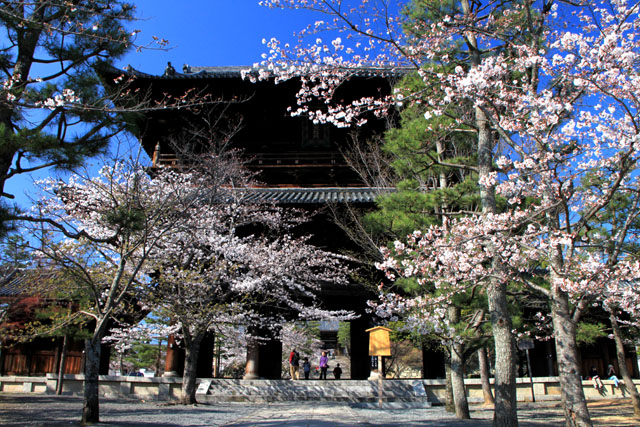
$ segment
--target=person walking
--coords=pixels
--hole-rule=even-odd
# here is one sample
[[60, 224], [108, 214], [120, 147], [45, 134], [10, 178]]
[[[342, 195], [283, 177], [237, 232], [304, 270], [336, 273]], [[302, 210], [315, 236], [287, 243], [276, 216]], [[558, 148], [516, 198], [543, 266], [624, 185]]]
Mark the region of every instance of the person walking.
[[320, 358], [319, 362], [320, 372], [320, 379], [327, 379], [328, 360], [327, 353], [323, 351]]
[[310, 363], [307, 357], [306, 356], [303, 360], [303, 364], [302, 366], [304, 374], [305, 380], [308, 380], [310, 375], [311, 367]]
[[294, 349], [293, 348], [289, 356], [290, 370], [291, 380], [294, 380], [299, 379], [299, 356], [298, 352]]
[[340, 363], [337, 363], [337, 364], [333, 371], [334, 378], [338, 380], [341, 378], [342, 370], [340, 366]]

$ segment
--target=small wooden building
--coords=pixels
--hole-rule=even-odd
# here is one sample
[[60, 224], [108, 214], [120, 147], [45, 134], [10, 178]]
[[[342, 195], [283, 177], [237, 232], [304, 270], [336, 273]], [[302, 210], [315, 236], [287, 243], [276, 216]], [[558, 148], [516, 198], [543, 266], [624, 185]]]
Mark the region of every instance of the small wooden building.
[[[46, 298], [47, 293], [45, 287], [59, 279], [59, 273], [50, 269], [34, 267], [35, 268], [4, 268], [0, 275], [0, 328], [0, 375], [23, 376], [43, 376], [49, 373], [59, 373], [62, 358], [64, 335], [60, 332], [52, 332], [50, 336], [41, 336], [28, 340], [17, 340], [12, 338], [12, 332], [21, 328], [26, 324], [36, 319], [46, 324], [46, 311], [56, 306], [68, 306], [74, 302]], [[67, 333], [67, 347], [64, 370], [65, 374], [82, 374], [84, 369], [84, 341], [82, 337], [86, 333], [81, 328]], [[100, 373], [106, 375], [109, 368], [110, 346], [103, 345], [101, 354]]]
[[[39, 337], [27, 342], [19, 342], [10, 338], [12, 331], [20, 328], [37, 317], [38, 310], [53, 302], [43, 297], [39, 291], [40, 285], [48, 281], [55, 280], [56, 273], [46, 269], [4, 268], [2, 274], [2, 280], [0, 284], [0, 302], [4, 311], [0, 321], [0, 327], [3, 333], [0, 339], [0, 375], [44, 376], [48, 373], [58, 372], [62, 353], [63, 336]], [[82, 372], [83, 362], [83, 341], [71, 339], [68, 344], [68, 349], [65, 362], [65, 373], [78, 374]]]

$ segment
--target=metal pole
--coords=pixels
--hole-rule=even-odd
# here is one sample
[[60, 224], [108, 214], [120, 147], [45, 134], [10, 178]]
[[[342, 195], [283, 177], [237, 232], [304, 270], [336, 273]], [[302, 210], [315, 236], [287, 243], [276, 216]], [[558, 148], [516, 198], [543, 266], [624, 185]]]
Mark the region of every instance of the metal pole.
[[536, 403], [534, 391], [534, 387], [532, 375], [531, 366], [530, 360], [529, 349], [526, 349], [526, 353], [528, 370], [529, 375], [530, 379], [531, 392], [532, 398], [532, 402]]
[[382, 409], [383, 407], [383, 356], [378, 356], [378, 386], [379, 404], [379, 408]]

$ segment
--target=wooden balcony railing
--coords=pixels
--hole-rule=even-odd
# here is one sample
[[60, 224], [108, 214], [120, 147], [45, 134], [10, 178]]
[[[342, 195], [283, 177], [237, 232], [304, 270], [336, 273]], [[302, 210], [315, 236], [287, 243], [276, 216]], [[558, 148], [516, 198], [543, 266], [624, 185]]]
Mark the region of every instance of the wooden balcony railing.
[[[248, 159], [247, 166], [252, 169], [283, 168], [324, 168], [347, 167], [347, 164], [342, 154], [335, 152], [289, 152], [285, 153], [247, 153], [243, 156]], [[155, 152], [153, 158], [153, 167], [178, 167], [178, 160], [176, 156], [172, 154], [162, 154]]]
[[334, 167], [340, 167], [347, 166], [346, 162], [342, 154], [335, 152], [287, 152], [285, 153], [256, 153], [246, 154], [249, 159], [248, 166], [256, 169], [286, 167], [286, 168], [307, 167], [317, 167], [321, 168]]

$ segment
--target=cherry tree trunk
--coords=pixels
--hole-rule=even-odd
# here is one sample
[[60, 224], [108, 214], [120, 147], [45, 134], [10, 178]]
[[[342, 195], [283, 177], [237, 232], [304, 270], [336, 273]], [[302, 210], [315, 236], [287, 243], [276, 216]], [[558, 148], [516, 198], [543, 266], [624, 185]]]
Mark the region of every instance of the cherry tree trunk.
[[85, 377], [84, 384], [84, 395], [82, 419], [82, 424], [99, 423], [99, 371], [101, 348], [101, 337], [94, 337], [85, 341], [85, 368], [84, 373]]
[[552, 287], [552, 313], [561, 393], [565, 416], [566, 426], [592, 426], [592, 424], [584, 395], [578, 361], [578, 350], [576, 342], [576, 325], [571, 315], [568, 295], [560, 289]]
[[495, 405], [493, 425], [497, 427], [513, 427], [518, 425], [517, 414], [516, 376], [515, 367], [515, 346], [512, 335], [512, 324], [506, 298], [506, 283], [491, 283], [487, 289], [487, 293], [489, 309], [495, 346]]
[[[496, 427], [514, 427], [518, 425], [517, 412], [515, 360], [515, 345], [512, 334], [512, 322], [508, 307], [506, 292], [506, 283], [490, 279], [486, 286], [486, 290], [495, 348], [495, 404], [493, 424]], [[479, 107], [475, 109], [476, 124], [478, 131], [478, 168], [480, 183], [489, 176], [493, 167], [493, 145], [489, 126], [486, 115]], [[495, 196], [495, 187], [488, 185], [480, 185], [480, 195], [483, 213], [488, 214], [497, 212], [497, 208]], [[496, 270], [500, 268], [498, 259], [492, 261]], [[475, 61], [479, 64], [479, 57]]]
[[185, 340], [185, 361], [182, 386], [182, 395], [181, 402], [184, 404], [192, 404], [196, 403], [197, 369], [197, 364], [200, 347], [204, 334], [192, 337], [190, 340]]
[[620, 328], [618, 324], [616, 315], [613, 310], [609, 312], [613, 335], [616, 347], [616, 355], [619, 368], [619, 372], [624, 382], [624, 384], [631, 397], [634, 410], [634, 415], [636, 418], [640, 418], [640, 396], [628, 370], [626, 364], [626, 358], [624, 349], [624, 345]]
[[490, 381], [490, 372], [488, 356], [486, 347], [482, 346], [482, 347], [478, 349], [477, 353], [479, 364], [479, 368], [481, 380], [484, 401], [484, 405], [494, 405], [495, 402], [491, 388]]
[[445, 406], [445, 410], [450, 413], [455, 413], [454, 396], [452, 384], [451, 361], [451, 357], [447, 355], [445, 363], [445, 381], [446, 385], [445, 391], [446, 397]]
[[451, 345], [451, 379], [455, 410], [456, 417], [460, 419], [470, 419], [470, 415], [464, 380], [464, 360], [462, 356], [463, 348], [462, 343], [455, 343]]
[[[456, 417], [460, 419], [470, 419], [470, 416], [464, 381], [464, 349], [462, 343], [458, 340], [454, 340], [450, 346], [451, 381], [452, 387], [453, 399]], [[455, 325], [460, 322], [460, 308], [452, 305], [448, 309], [448, 317], [451, 325]]]

